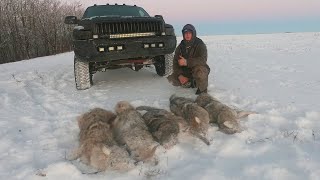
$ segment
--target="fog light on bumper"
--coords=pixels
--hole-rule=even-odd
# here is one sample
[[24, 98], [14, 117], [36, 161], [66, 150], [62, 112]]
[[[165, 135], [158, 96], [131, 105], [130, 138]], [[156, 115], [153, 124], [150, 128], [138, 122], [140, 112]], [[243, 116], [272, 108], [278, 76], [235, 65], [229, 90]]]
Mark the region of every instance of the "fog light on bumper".
[[104, 52], [105, 51], [104, 47], [100, 47], [98, 48], [99, 52]]
[[123, 50], [123, 46], [117, 46], [117, 50], [120, 50], [118, 51]]

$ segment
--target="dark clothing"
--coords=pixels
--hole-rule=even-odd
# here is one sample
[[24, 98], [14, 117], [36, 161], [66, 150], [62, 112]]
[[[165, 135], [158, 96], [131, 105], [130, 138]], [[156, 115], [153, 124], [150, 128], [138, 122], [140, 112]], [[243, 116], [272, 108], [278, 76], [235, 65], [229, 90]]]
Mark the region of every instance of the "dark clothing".
[[[177, 77], [180, 75], [182, 75], [190, 79], [194, 79], [199, 90], [202, 91], [206, 90], [208, 85], [208, 76], [210, 69], [207, 63], [207, 50], [206, 46], [203, 41], [196, 36], [196, 30], [192, 25], [188, 24], [183, 28], [182, 33], [188, 31], [192, 32], [193, 36], [190, 41], [182, 40], [176, 49], [173, 61], [173, 74], [168, 77], [168, 80], [172, 82], [176, 86], [180, 86], [181, 84]], [[180, 59], [179, 55], [183, 57], [187, 60], [187, 66], [179, 66], [178, 60]]]
[[192, 68], [199, 65], [204, 66], [205, 66], [209, 69], [210, 69], [208, 65], [207, 64], [207, 50], [206, 46], [202, 40], [196, 37], [194, 40], [193, 44], [190, 46], [186, 46], [186, 44], [184, 40], [181, 41], [181, 42], [176, 49], [174, 59], [174, 71], [175, 69], [175, 64], [176, 66], [176, 67], [180, 67], [178, 63], [179, 56], [180, 56], [184, 57], [187, 61], [187, 67], [181, 67], [184, 68]]

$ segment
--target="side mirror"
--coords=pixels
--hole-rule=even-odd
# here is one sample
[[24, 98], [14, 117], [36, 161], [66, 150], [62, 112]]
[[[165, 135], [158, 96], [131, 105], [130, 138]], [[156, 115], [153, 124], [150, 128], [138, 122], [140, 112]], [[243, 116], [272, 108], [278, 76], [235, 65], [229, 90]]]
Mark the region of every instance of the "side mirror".
[[67, 24], [78, 24], [78, 20], [76, 16], [68, 16], [66, 17], [65, 18], [64, 23]]
[[170, 24], [165, 24], [165, 28], [172, 28], [174, 27]]
[[161, 15], [155, 15], [155, 18], [158, 18], [163, 19], [163, 16]]

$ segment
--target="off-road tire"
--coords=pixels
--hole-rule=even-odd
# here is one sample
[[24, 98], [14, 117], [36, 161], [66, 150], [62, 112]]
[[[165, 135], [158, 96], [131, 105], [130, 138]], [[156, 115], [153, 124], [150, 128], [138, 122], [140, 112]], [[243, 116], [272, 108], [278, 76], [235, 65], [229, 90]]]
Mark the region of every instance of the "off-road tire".
[[156, 73], [160, 76], [167, 76], [171, 74], [172, 73], [173, 65], [173, 54], [167, 54], [165, 55], [156, 57], [156, 61], [154, 65], [156, 70]]
[[90, 88], [92, 84], [92, 74], [90, 74], [90, 69], [89, 62], [81, 60], [81, 58], [78, 58], [76, 55], [74, 58], [74, 74], [76, 87], [78, 90], [82, 90]]

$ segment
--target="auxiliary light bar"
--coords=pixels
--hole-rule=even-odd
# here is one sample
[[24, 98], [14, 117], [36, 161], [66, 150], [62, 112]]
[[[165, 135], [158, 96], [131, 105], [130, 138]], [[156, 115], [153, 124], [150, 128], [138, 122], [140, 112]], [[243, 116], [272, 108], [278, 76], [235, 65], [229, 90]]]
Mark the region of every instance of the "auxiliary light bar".
[[154, 32], [148, 32], [144, 33], [137, 33], [121, 34], [114, 34], [110, 35], [110, 39], [120, 38], [124, 38], [137, 37], [145, 37], [150, 36], [154, 36], [157, 34]]

